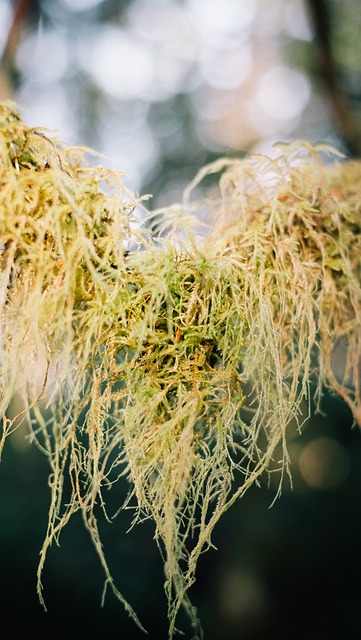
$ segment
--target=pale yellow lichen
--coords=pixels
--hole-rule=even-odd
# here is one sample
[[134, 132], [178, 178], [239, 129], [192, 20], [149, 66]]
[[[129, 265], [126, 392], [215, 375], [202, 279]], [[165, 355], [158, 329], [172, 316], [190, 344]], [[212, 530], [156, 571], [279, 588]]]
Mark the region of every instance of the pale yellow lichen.
[[[1, 443], [24, 420], [28, 421], [31, 437], [44, 451], [51, 465], [49, 522], [39, 565], [39, 595], [42, 600], [41, 574], [47, 551], [74, 512], [80, 510], [103, 565], [107, 582], [139, 625], [139, 619], [116, 588], [104, 557], [94, 511], [97, 503], [106, 508], [105, 491], [124, 473], [131, 487], [125, 506], [135, 508], [134, 523], [152, 516], [165, 567], [170, 639], [174, 634], [179, 607], [184, 605], [198, 638], [203, 633], [187, 594], [195, 579], [198, 556], [211, 545], [211, 533], [222, 514], [255, 482], [278, 467], [281, 487], [283, 475], [288, 472], [287, 429], [291, 423], [300, 426], [307, 417], [302, 409], [305, 400], [320, 410], [323, 390], [328, 387], [344, 399], [361, 427], [360, 372], [361, 333], [360, 240], [361, 214], [360, 161], [322, 164], [322, 149], [303, 142], [285, 147], [276, 161], [259, 155], [240, 160], [222, 160], [202, 169], [185, 194], [184, 203], [148, 215], [158, 235], [152, 238], [144, 229], [134, 232], [133, 213], [140, 200], [123, 187], [121, 174], [87, 165], [81, 150], [67, 149], [25, 125], [14, 105], [3, 103], [0, 107], [0, 302], [1, 313], [0, 400], [3, 430]], [[206, 176], [219, 173], [220, 181], [198, 202], [192, 201], [192, 190]], [[334, 353], [341, 343], [344, 356], [341, 374], [334, 366]], [[15, 417], [8, 411], [15, 397], [22, 408]], [[64, 478], [70, 479], [70, 492], [64, 489]]]

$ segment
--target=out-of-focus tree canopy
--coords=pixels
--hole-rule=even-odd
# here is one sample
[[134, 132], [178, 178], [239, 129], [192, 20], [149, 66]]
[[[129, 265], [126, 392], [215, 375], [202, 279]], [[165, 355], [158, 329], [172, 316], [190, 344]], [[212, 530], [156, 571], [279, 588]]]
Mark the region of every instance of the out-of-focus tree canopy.
[[274, 141], [306, 138], [312, 142], [323, 140], [333, 143], [348, 154], [358, 154], [360, 150], [360, 88], [361, 48], [359, 41], [361, 14], [357, 0], [272, 0], [225, 0], [82, 0], [0, 0], [0, 51], [2, 58], [1, 98], [9, 97], [25, 107], [25, 116], [30, 123], [55, 129], [68, 143], [87, 145], [105, 154], [104, 163], [126, 171], [133, 189], [154, 194], [153, 205], [158, 206], [177, 199], [181, 189], [201, 165], [219, 155], [270, 150]]

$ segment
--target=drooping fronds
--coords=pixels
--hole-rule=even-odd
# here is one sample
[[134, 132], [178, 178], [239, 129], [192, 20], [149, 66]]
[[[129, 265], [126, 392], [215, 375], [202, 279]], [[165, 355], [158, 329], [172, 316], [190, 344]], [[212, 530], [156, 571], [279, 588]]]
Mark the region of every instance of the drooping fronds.
[[[112, 580], [102, 549], [95, 514], [97, 504], [106, 509], [105, 491], [123, 474], [129, 481], [129, 495], [124, 507], [134, 507], [134, 524], [151, 516], [165, 565], [170, 639], [174, 634], [179, 607], [184, 606], [194, 627], [194, 637], [201, 637], [201, 627], [187, 594], [195, 579], [198, 556], [212, 544], [211, 533], [223, 512], [269, 471], [288, 472], [287, 431], [291, 423], [300, 426], [307, 417], [301, 407], [315, 396], [316, 408], [321, 408], [323, 390], [328, 387], [346, 401], [361, 427], [360, 370], [360, 326], [361, 198], [359, 161], [322, 164], [323, 149], [302, 142], [283, 148], [277, 160], [255, 155], [243, 160], [222, 160], [202, 169], [185, 194], [184, 203], [150, 215], [156, 219], [157, 238], [133, 228], [134, 211], [141, 201], [123, 187], [120, 174], [87, 165], [81, 150], [65, 149], [40, 131], [27, 128], [12, 104], [0, 106], [0, 222], [1, 390], [2, 440], [25, 419], [29, 423], [31, 437], [45, 451], [51, 465], [49, 522], [39, 565], [39, 594], [42, 599], [41, 575], [46, 553], [72, 515], [80, 509], [103, 565], [107, 582], [136, 621], [140, 623]], [[193, 188], [201, 186], [203, 177], [220, 173], [219, 182], [198, 201], [192, 199]], [[342, 368], [334, 363], [338, 348], [343, 350]]]

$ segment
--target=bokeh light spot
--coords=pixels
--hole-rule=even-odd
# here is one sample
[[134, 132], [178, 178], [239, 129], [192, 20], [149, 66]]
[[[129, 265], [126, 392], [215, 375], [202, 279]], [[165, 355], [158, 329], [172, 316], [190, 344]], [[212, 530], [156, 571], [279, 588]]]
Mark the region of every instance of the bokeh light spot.
[[200, 64], [200, 70], [205, 82], [218, 89], [232, 89], [243, 83], [248, 77], [252, 67], [252, 58], [251, 49], [248, 43], [236, 48], [228, 49], [218, 49], [216, 48], [207, 50], [201, 59]]
[[255, 97], [260, 107], [266, 115], [274, 119], [281, 120], [289, 120], [298, 116], [302, 112], [309, 100], [311, 91], [309, 81], [305, 74], [295, 69], [290, 68], [284, 65], [275, 65], [264, 73], [260, 79], [258, 89]]
[[208, 39], [220, 38], [223, 39], [236, 32], [237, 33], [250, 26], [257, 12], [257, 0], [224, 0], [220, 3], [219, 0], [188, 0], [187, 5], [192, 17], [192, 21], [196, 26], [199, 32], [205, 34]]
[[300, 0], [292, 0], [287, 3], [285, 10], [285, 23], [286, 29], [290, 35], [296, 39], [307, 41], [311, 41], [313, 34], [310, 23], [305, 8], [305, 3]]
[[30, 80], [41, 83], [56, 82], [60, 80], [64, 75], [68, 67], [69, 58], [67, 44], [63, 33], [58, 29], [43, 29], [40, 24], [38, 30], [32, 32], [26, 37], [20, 43], [16, 53], [16, 64], [19, 70]]
[[2, 56], [4, 48], [6, 44], [7, 37], [11, 19], [11, 3], [4, 0], [0, 0], [0, 57]]
[[309, 486], [319, 489], [331, 489], [336, 487], [343, 483], [347, 477], [350, 469], [350, 460], [348, 452], [342, 444], [334, 439], [329, 437], [318, 437], [309, 442], [302, 450], [299, 456], [299, 469], [303, 479]]
[[151, 50], [146, 43], [134, 37], [133, 33], [110, 23], [104, 24], [91, 31], [87, 32], [79, 43], [78, 52], [81, 64], [100, 89], [112, 95], [125, 100], [133, 98], [145, 92], [153, 79], [154, 73], [154, 57]]

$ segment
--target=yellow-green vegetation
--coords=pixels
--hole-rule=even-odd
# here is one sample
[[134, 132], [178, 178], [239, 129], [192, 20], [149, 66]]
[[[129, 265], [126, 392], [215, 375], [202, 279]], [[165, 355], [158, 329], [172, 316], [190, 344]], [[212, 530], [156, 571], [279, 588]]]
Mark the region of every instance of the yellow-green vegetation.
[[[39, 562], [38, 591], [42, 601], [42, 570], [48, 549], [74, 513], [80, 510], [105, 571], [105, 586], [111, 588], [138, 624], [139, 620], [114, 583], [103, 552], [95, 513], [101, 507], [106, 515], [106, 493], [122, 474], [129, 480], [129, 495], [124, 508], [134, 507], [134, 524], [146, 518], [154, 519], [156, 539], [164, 560], [170, 638], [175, 635], [178, 610], [184, 605], [194, 629], [194, 638], [203, 634], [188, 596], [200, 554], [212, 545], [211, 534], [222, 514], [254, 483], [267, 478], [267, 473], [278, 473], [281, 488], [283, 475], [288, 472], [287, 431], [290, 424], [301, 428], [308, 406], [320, 410], [323, 390], [337, 393], [349, 406], [356, 422], [361, 426], [360, 372], [361, 320], [361, 161], [321, 161], [328, 149], [302, 142], [281, 148], [277, 159], [256, 155], [240, 160], [223, 160], [203, 168], [185, 193], [184, 203], [146, 215], [143, 201], [123, 187], [122, 175], [87, 163], [83, 150], [67, 148], [25, 124], [14, 104], [0, 104], [0, 339], [2, 446], [11, 431], [27, 423], [30, 437], [49, 459], [51, 495], [48, 526]], [[203, 178], [219, 174], [221, 178], [202, 191]], [[342, 366], [334, 364], [335, 349], [342, 347]], [[147, 216], [143, 227], [134, 217], [139, 210]]]

